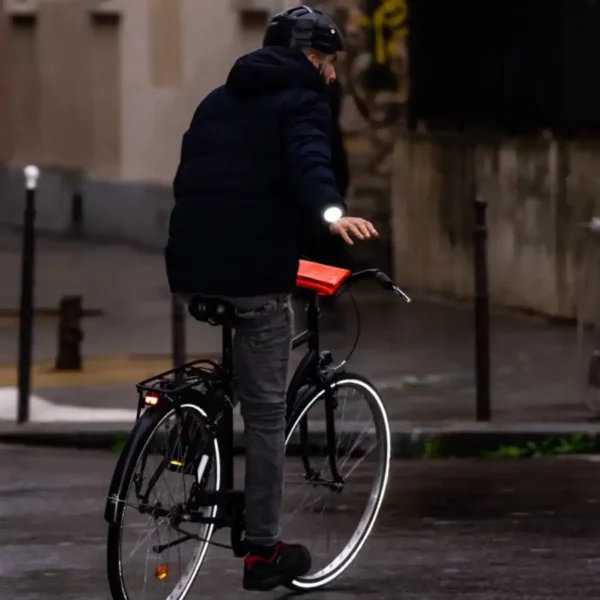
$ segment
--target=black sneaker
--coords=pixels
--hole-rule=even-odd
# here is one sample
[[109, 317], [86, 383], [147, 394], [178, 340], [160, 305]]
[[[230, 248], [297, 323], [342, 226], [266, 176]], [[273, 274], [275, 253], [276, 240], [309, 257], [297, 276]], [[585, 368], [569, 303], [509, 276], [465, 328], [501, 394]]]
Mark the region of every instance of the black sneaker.
[[244, 559], [243, 589], [253, 591], [270, 591], [281, 585], [289, 584], [293, 579], [305, 575], [311, 569], [311, 559], [309, 551], [303, 545], [289, 545], [279, 542], [275, 546], [253, 549]]

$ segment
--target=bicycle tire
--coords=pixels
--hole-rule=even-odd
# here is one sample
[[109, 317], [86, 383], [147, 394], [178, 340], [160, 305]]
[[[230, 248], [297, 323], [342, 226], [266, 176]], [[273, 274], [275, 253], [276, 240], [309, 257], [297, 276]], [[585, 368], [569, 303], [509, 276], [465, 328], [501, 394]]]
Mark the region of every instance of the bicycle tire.
[[[330, 563], [316, 574], [298, 578], [287, 586], [297, 592], [315, 591], [324, 587], [339, 577], [351, 565], [366, 542], [374, 526], [382, 505], [388, 483], [391, 458], [391, 435], [388, 416], [383, 401], [375, 387], [368, 379], [353, 373], [343, 373], [330, 385], [336, 390], [346, 387], [357, 387], [370, 398], [374, 418], [378, 419], [377, 437], [383, 448], [377, 475], [378, 481], [376, 493], [372, 495], [359, 524], [347, 545]], [[290, 441], [302, 418], [318, 401], [322, 400], [325, 392], [316, 388], [304, 391], [291, 411], [286, 424], [286, 446]]]
[[[153, 437], [163, 422], [175, 413], [175, 407], [164, 410], [158, 409], [148, 409], [141, 417], [134, 431], [135, 438], [126, 447], [124, 451], [130, 453], [123, 462], [125, 466], [120, 481], [117, 504], [123, 508], [117, 510], [113, 523], [109, 524], [107, 544], [107, 572], [110, 591], [113, 600], [135, 600], [128, 595], [123, 578], [121, 559], [121, 540], [123, 520], [127, 507], [124, 505], [137, 467]], [[203, 545], [186, 583], [176, 597], [171, 593], [166, 600], [183, 600], [189, 592], [205, 559], [209, 546], [208, 541], [198, 543]], [[220, 490], [222, 468], [220, 451], [218, 440], [214, 439], [212, 443], [212, 468], [216, 468], [215, 491]], [[195, 403], [185, 402], [179, 406], [183, 409], [190, 409], [198, 411], [203, 419], [208, 417], [202, 407]], [[215, 529], [215, 525], [210, 525], [205, 538], [209, 541]]]

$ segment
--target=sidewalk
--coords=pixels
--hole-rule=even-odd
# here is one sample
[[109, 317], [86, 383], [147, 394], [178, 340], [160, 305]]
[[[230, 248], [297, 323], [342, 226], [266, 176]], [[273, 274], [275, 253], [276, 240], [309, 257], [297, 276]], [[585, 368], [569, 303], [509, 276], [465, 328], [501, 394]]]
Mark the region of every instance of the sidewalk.
[[[56, 320], [49, 317], [38, 318], [35, 329], [34, 395], [40, 400], [32, 406], [33, 428], [72, 427], [74, 421], [81, 430], [112, 422], [122, 430], [129, 429], [136, 400], [133, 383], [170, 365], [170, 298], [165, 281], [162, 256], [115, 245], [101, 245], [40, 238], [37, 247], [36, 307], [55, 308], [63, 295], [82, 294], [85, 309], [98, 309], [103, 315], [84, 319], [84, 373], [56, 374], [51, 372], [56, 350]], [[361, 341], [349, 368], [368, 376], [380, 387], [395, 427], [409, 432], [416, 428], [473, 429], [475, 407], [472, 314], [470, 308], [417, 299], [409, 306], [368, 285], [358, 291], [362, 331]], [[564, 424], [572, 424], [574, 429], [596, 430], [588, 410], [581, 404], [577, 388], [575, 332], [573, 327], [549, 325], [544, 320], [496, 313], [492, 319], [492, 405], [493, 427], [564, 429]], [[18, 322], [5, 314], [18, 307], [20, 252], [18, 235], [0, 230], [0, 269], [4, 283], [0, 290], [0, 398], [5, 432], [13, 428]], [[356, 325], [351, 302], [343, 300], [337, 312], [323, 316], [323, 343], [340, 361], [352, 347]], [[187, 320], [188, 354], [196, 356], [214, 356], [219, 352], [220, 330]]]

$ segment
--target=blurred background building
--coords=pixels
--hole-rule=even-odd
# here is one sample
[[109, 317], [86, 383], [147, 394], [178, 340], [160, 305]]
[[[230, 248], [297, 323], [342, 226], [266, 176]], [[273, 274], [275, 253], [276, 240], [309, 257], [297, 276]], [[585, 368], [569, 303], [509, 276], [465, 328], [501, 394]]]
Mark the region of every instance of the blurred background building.
[[[0, 15], [0, 223], [17, 224], [21, 221], [22, 193], [21, 164], [36, 163], [43, 168], [38, 215], [39, 228], [57, 232], [76, 231], [89, 238], [117, 239], [162, 249], [172, 200], [170, 186], [178, 158], [180, 138], [197, 103], [209, 90], [223, 82], [232, 63], [240, 55], [259, 46], [269, 15], [295, 2], [280, 0], [5, 0]], [[580, 225], [594, 214], [598, 189], [598, 148], [594, 142], [562, 141], [547, 132], [477, 143], [475, 173], [466, 173], [464, 140], [455, 134], [407, 129], [406, 119], [409, 91], [408, 0], [327, 0], [314, 3], [335, 16], [349, 39], [349, 51], [339, 70], [346, 92], [342, 115], [352, 174], [348, 200], [352, 210], [374, 220], [384, 234], [381, 245], [364, 247], [374, 261], [392, 265], [397, 278], [417, 289], [465, 298], [472, 294], [472, 206], [468, 195], [471, 174], [489, 203], [491, 296], [494, 303], [570, 318], [576, 313], [577, 275], [585, 237]]]
[[[21, 197], [15, 191], [14, 166], [30, 163], [39, 164], [44, 171], [40, 203], [39, 226], [61, 232], [71, 226], [73, 194], [81, 193], [83, 226], [87, 234], [131, 239], [154, 247], [162, 245], [167, 217], [172, 202], [169, 188], [177, 163], [181, 137], [199, 100], [214, 87], [221, 84], [234, 59], [260, 45], [268, 13], [262, 10], [242, 13], [234, 2], [201, 0], [19, 0], [5, 2], [0, 17], [0, 159], [2, 163], [0, 212], [2, 221], [19, 222]], [[273, 8], [279, 8], [283, 2], [272, 1]]]

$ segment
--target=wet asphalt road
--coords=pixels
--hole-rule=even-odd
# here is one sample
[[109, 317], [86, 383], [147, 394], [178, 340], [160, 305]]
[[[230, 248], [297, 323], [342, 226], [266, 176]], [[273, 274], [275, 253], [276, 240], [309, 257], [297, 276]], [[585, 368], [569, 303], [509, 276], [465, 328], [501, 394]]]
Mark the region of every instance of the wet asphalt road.
[[[566, 459], [531, 461], [462, 461], [396, 462], [393, 468], [391, 488], [376, 531], [354, 565], [329, 591], [312, 594], [315, 600], [369, 599], [440, 600], [538, 600], [600, 598], [600, 462]], [[101, 518], [106, 487], [116, 458], [115, 454], [6, 447], [0, 447], [0, 512], [2, 539], [0, 550], [0, 600], [110, 600], [105, 577], [105, 525]], [[217, 550], [189, 597], [224, 600], [251, 597], [239, 589], [241, 578], [240, 562]], [[285, 591], [262, 596], [283, 599]]]

